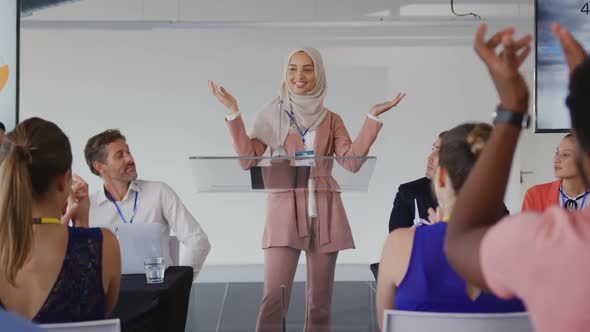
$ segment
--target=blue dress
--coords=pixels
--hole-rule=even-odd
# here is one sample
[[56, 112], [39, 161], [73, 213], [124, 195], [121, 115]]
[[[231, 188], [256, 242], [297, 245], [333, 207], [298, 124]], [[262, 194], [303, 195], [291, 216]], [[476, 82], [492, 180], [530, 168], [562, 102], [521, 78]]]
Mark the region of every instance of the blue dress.
[[55, 283], [46, 300], [37, 315], [31, 320], [37, 324], [75, 322], [105, 319], [105, 297], [102, 274], [102, 250], [103, 240], [101, 228], [74, 228], [68, 227], [68, 243], [64, 260], [61, 270]]
[[466, 282], [451, 268], [443, 251], [443, 247], [447, 226], [445, 221], [429, 226], [416, 227], [412, 251], [407, 272], [396, 292], [395, 305], [395, 310], [465, 313], [493, 313], [522, 312], [527, 310], [519, 299], [503, 300], [490, 293], [482, 292], [474, 302], [466, 294]]

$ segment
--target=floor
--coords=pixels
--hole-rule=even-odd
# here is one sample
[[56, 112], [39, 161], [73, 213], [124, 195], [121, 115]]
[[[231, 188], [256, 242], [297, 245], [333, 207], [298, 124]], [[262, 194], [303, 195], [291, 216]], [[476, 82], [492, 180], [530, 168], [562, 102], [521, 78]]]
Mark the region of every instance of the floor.
[[[205, 283], [194, 283], [191, 292], [191, 302], [189, 306], [186, 332], [221, 332], [254, 331], [257, 313], [263, 286], [261, 282], [209, 282]], [[337, 332], [378, 332], [375, 316], [375, 281], [336, 281], [334, 287], [332, 313], [332, 331]], [[300, 281], [294, 284], [287, 320], [287, 331], [303, 331], [305, 304], [305, 283]]]

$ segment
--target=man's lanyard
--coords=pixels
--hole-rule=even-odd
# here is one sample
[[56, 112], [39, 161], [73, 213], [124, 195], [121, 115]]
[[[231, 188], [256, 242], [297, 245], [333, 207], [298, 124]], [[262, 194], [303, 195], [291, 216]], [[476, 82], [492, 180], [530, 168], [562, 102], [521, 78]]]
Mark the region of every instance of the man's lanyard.
[[33, 224], [61, 224], [61, 222], [59, 219], [55, 218], [33, 218], [32, 221]]
[[576, 210], [578, 209], [578, 205], [577, 200], [582, 199], [581, 205], [580, 205], [579, 209], [582, 209], [584, 207], [586, 199], [590, 191], [588, 190], [582, 195], [579, 196], [574, 199], [569, 198], [563, 191], [561, 187], [560, 186], [559, 190], [563, 207], [568, 209], [571, 210]]
[[[119, 215], [124, 223], [126, 224], [127, 222], [121, 210], [118, 205], [109, 192], [105, 190], [106, 195], [108, 198], [115, 206]], [[135, 195], [133, 211], [131, 218], [129, 221], [130, 225], [132, 223], [136, 213], [137, 202], [138, 198], [138, 193], [136, 190]]]
[[302, 131], [292, 114], [289, 111], [285, 110], [284, 110], [287, 115], [295, 125], [301, 137], [304, 144], [305, 146], [305, 135], [308, 133], [309, 129], [308, 127], [305, 131]]

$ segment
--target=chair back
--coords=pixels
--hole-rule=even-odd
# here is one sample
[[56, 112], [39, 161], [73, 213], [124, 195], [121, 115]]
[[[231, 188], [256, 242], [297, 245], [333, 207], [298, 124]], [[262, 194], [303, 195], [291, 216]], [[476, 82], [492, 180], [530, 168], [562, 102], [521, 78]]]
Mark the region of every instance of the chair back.
[[39, 325], [39, 327], [49, 332], [120, 332], [120, 319], [108, 319], [106, 320], [90, 321], [82, 322], [66, 323], [44, 324]]
[[533, 332], [533, 327], [526, 312], [516, 313], [480, 314], [468, 313], [440, 313], [418, 312], [395, 310], [385, 310], [383, 318], [383, 332], [430, 332], [434, 331], [443, 332], [469, 332], [473, 331], [484, 332]]

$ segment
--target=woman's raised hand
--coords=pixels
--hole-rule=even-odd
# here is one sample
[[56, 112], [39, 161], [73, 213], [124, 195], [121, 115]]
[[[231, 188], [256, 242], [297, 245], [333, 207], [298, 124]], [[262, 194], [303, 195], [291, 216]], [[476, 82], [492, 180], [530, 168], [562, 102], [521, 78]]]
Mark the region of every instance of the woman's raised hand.
[[396, 106], [403, 100], [407, 93], [403, 93], [399, 92], [392, 100], [380, 104], [374, 105], [371, 109], [369, 114], [370, 114], [377, 117], [378, 116], [388, 111], [392, 108]]
[[90, 204], [88, 190], [88, 185], [82, 178], [75, 174], [72, 174], [72, 191], [68, 198], [66, 208], [61, 220], [63, 224], [68, 225], [71, 219], [75, 227], [89, 227], [89, 210]]
[[238, 112], [238, 107], [236, 99], [222, 86], [218, 86], [212, 81], [208, 81], [209, 86], [213, 94], [218, 100], [221, 103], [229, 110], [231, 114]]
[[572, 73], [576, 67], [582, 63], [586, 57], [586, 53], [584, 49], [580, 43], [575, 39], [567, 29], [558, 23], [554, 23], [551, 27], [554, 34], [559, 40], [565, 55], [566, 61], [570, 70], [570, 73]]

